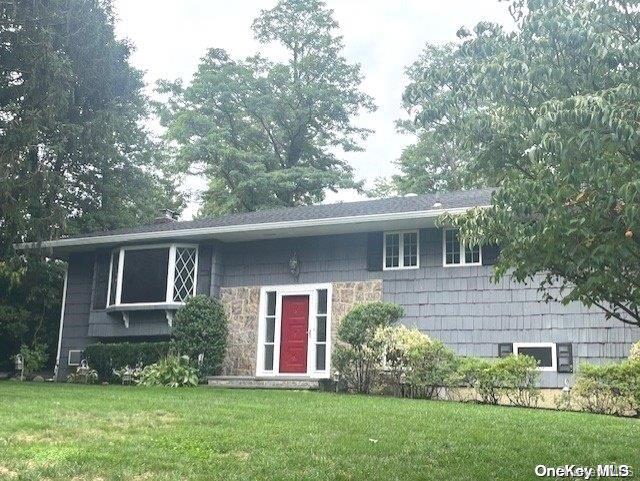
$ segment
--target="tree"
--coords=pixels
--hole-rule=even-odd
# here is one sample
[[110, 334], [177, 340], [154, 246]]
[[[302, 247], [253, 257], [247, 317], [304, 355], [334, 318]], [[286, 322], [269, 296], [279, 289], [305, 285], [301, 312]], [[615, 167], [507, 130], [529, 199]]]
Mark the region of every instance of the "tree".
[[212, 48], [204, 56], [191, 83], [186, 88], [179, 82], [161, 82], [158, 91], [167, 96], [167, 102], [157, 105], [161, 123], [167, 127], [166, 140], [176, 146], [175, 154], [179, 167], [207, 177], [210, 186], [203, 196], [202, 213], [211, 215], [228, 212], [248, 211], [277, 206], [292, 206], [322, 201], [326, 189], [354, 187], [351, 167], [338, 157], [340, 151], [360, 150], [358, 141], [366, 137], [370, 131], [352, 125], [352, 117], [360, 111], [374, 109], [371, 98], [359, 90], [361, 79], [359, 66], [348, 63], [342, 55], [342, 38], [336, 35], [337, 25], [330, 10], [320, 0], [280, 0], [272, 10], [262, 10], [252, 27], [255, 38], [264, 45], [278, 44], [287, 54], [287, 62], [273, 62], [259, 55], [235, 61], [223, 50]]
[[463, 78], [466, 74], [466, 66], [462, 63], [446, 64], [448, 57], [455, 49], [455, 45], [434, 46], [428, 45], [417, 61], [405, 70], [411, 84], [403, 98], [403, 107], [411, 114], [424, 110], [439, 109], [443, 116], [437, 129], [412, 120], [400, 120], [396, 122], [399, 132], [416, 137], [416, 142], [406, 147], [399, 158], [395, 163], [400, 172], [387, 179], [377, 179], [373, 188], [366, 193], [371, 197], [380, 197], [392, 195], [419, 194], [450, 191], [478, 187], [484, 187], [488, 184], [481, 171], [472, 171], [469, 166], [476, 153], [460, 145], [454, 133], [460, 120], [453, 112], [444, 112], [439, 104], [427, 105], [421, 103], [417, 106], [415, 96], [411, 95], [410, 88], [416, 84], [424, 85], [432, 72], [436, 74], [446, 68], [446, 77], [438, 78], [437, 82], [448, 82], [454, 78]]
[[165, 174], [165, 161], [141, 124], [148, 115], [148, 103], [143, 94], [142, 73], [129, 65], [130, 45], [115, 38], [110, 0], [16, 0], [0, 2], [0, 283], [0, 332], [11, 331], [14, 352], [18, 342], [32, 343], [43, 337], [51, 350], [55, 347], [61, 285], [61, 265], [44, 257], [44, 252], [18, 258], [11, 247], [16, 242], [49, 240], [63, 235], [118, 227], [149, 220], [160, 207], [180, 208], [182, 201], [175, 193], [173, 178]]
[[464, 153], [448, 138], [444, 137], [443, 133], [426, 131], [408, 122], [400, 122], [401, 130], [413, 132], [419, 136], [417, 142], [406, 147], [396, 163], [401, 173], [392, 175], [391, 178], [380, 178], [375, 180], [373, 188], [366, 191], [369, 197], [387, 197], [395, 195], [420, 194], [451, 191], [479, 187], [486, 187], [486, 181], [479, 175], [469, 170], [469, 162]]
[[500, 26], [482, 21], [471, 32], [461, 28], [459, 44], [430, 48], [414, 68], [421, 71], [406, 88], [405, 98], [421, 128], [435, 138], [448, 138], [459, 150], [470, 171], [498, 186], [490, 206], [454, 220], [467, 240], [500, 244], [502, 253], [494, 274], [498, 279], [510, 272], [519, 281], [537, 281], [548, 300], [577, 301], [601, 307], [608, 316], [636, 326], [640, 325], [640, 236], [640, 153], [638, 141], [640, 86], [640, 13], [636, 3], [623, 0], [517, 0], [509, 7], [515, 23], [513, 31], [506, 31]]
[[3, 79], [0, 88], [0, 219], [3, 227], [0, 237], [3, 257], [9, 255], [13, 241], [54, 239], [61, 234], [116, 227], [152, 218], [154, 209], [181, 205], [174, 197], [173, 185], [161, 172], [162, 164], [148, 135], [139, 125], [147, 117], [147, 102], [142, 93], [142, 73], [129, 66], [130, 44], [115, 39], [109, 1], [17, 0], [3, 3], [0, 12], [0, 67]]

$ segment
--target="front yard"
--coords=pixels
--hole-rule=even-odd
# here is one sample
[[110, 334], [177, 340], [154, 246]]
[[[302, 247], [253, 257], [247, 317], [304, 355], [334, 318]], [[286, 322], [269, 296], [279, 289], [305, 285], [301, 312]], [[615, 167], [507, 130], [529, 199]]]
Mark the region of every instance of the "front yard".
[[247, 480], [296, 479], [406, 479], [461, 480], [535, 479], [535, 465], [590, 465], [613, 463], [634, 465], [636, 477], [640, 469], [640, 421], [577, 413], [401, 399], [302, 392], [117, 387], [28, 384], [5, 382], [0, 384], [0, 479], [110, 480], [193, 479]]

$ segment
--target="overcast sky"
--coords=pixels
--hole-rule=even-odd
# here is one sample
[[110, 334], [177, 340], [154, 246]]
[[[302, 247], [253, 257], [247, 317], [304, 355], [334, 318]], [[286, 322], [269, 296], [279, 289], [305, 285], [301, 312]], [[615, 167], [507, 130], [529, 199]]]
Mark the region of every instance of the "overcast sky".
[[[370, 181], [380, 176], [388, 176], [396, 170], [393, 162], [412, 139], [396, 132], [393, 121], [404, 116], [401, 106], [401, 97], [406, 81], [403, 69], [416, 60], [426, 42], [439, 43], [456, 40], [455, 33], [462, 25], [471, 27], [481, 20], [489, 20], [507, 24], [511, 23], [507, 11], [507, 3], [494, 0], [327, 0], [328, 6], [333, 9], [344, 39], [346, 59], [361, 64], [364, 80], [362, 89], [375, 98], [378, 111], [357, 118], [357, 124], [376, 130], [367, 140], [364, 152], [350, 153], [346, 158], [354, 168], [356, 177]], [[260, 9], [273, 7], [275, 0], [172, 0], [115, 0], [118, 36], [129, 38], [137, 48], [132, 57], [132, 64], [146, 72], [146, 80], [150, 85], [160, 78], [189, 80], [206, 50], [211, 47], [224, 48], [234, 57], [245, 57], [259, 50], [265, 57], [274, 54], [253, 40], [250, 26]], [[328, 201], [357, 199], [352, 191], [328, 196]], [[192, 179], [188, 183], [192, 190], [203, 188], [202, 180]], [[190, 218], [197, 206], [193, 202], [182, 217]]]

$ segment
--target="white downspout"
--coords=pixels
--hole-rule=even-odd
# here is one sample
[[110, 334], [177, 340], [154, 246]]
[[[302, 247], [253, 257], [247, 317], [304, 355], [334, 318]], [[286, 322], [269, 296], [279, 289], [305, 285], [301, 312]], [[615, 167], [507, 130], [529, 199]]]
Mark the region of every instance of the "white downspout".
[[56, 360], [54, 371], [54, 380], [57, 381], [60, 361], [61, 347], [63, 331], [64, 317], [66, 301], [67, 286], [68, 276], [68, 264], [66, 265], [64, 274], [63, 291], [61, 307], [60, 320], [59, 335], [57, 351]]

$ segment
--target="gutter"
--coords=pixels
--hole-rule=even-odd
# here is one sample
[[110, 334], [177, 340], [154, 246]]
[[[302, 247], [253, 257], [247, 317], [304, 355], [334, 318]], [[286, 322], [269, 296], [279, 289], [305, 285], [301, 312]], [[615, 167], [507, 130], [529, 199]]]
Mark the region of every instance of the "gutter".
[[421, 211], [374, 214], [318, 219], [311, 219], [253, 224], [243, 224], [185, 229], [165, 230], [84, 237], [62, 239], [39, 242], [30, 242], [14, 244], [15, 250], [24, 250], [42, 248], [57, 248], [96, 245], [148, 240], [175, 239], [198, 236], [208, 236], [244, 232], [256, 232], [270, 230], [288, 230], [309, 227], [318, 227], [350, 224], [355, 222], [360, 223], [368, 223], [426, 218], [435, 218], [446, 213], [451, 214], [462, 214], [473, 208], [488, 208], [488, 205], [475, 206], [447, 209], [446, 208]]

